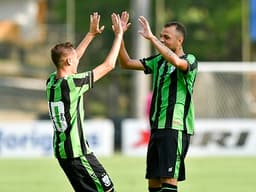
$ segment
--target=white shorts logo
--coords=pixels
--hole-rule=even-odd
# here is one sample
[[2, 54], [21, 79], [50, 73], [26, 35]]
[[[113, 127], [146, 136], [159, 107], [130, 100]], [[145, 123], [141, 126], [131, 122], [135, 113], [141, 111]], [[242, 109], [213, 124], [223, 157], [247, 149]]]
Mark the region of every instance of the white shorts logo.
[[173, 167], [170, 167], [168, 170], [168, 172], [172, 172], [173, 171]]
[[105, 186], [108, 187], [111, 185], [111, 182], [108, 176], [109, 175], [104, 175], [102, 178], [102, 180]]

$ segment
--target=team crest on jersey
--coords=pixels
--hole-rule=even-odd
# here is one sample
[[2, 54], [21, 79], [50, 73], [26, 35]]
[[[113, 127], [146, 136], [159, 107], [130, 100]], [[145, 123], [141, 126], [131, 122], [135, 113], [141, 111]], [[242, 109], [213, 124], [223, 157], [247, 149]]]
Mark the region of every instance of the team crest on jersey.
[[167, 73], [171, 74], [176, 68], [172, 65], [168, 67], [168, 72]]
[[101, 179], [106, 187], [109, 187], [111, 184], [110, 177], [109, 179], [108, 175], [103, 175], [103, 177]]
[[176, 119], [175, 118], [172, 122], [173, 126], [182, 126], [182, 122], [180, 120]]

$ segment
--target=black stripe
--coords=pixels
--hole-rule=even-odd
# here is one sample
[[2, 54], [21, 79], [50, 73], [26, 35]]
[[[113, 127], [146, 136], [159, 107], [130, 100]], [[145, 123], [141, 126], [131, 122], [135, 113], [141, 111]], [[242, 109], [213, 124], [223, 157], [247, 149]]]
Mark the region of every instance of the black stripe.
[[187, 92], [185, 101], [184, 110], [183, 123], [184, 127], [184, 131], [187, 132], [186, 118], [187, 118], [188, 113], [191, 101], [191, 95], [188, 88], [188, 84], [186, 79], [184, 76], [184, 79], [186, 83], [186, 88]]
[[188, 113], [191, 101], [191, 96], [189, 92], [187, 92], [185, 104], [184, 109], [184, 118], [183, 116], [184, 131], [188, 132], [187, 131], [187, 129], [186, 120]]
[[161, 54], [156, 54], [158, 55], [154, 55], [147, 58], [142, 59], [139, 61], [143, 62], [151, 60], [159, 56]]
[[186, 60], [188, 65], [187, 70], [182, 72], [184, 73], [182, 74], [186, 74], [190, 71], [192, 71], [197, 68], [197, 62], [195, 59], [194, 63], [190, 64], [189, 60], [187, 59], [188, 55], [189, 54], [186, 54], [182, 56], [179, 58]]
[[195, 59], [194, 63], [190, 64], [188, 60], [185, 58], [183, 58], [187, 61], [188, 65], [187, 70], [182, 72], [184, 73], [182, 74], [188, 74], [188, 72], [192, 71], [197, 68], [198, 64], [196, 60]]
[[73, 78], [74, 84], [75, 82], [76, 87], [82, 87], [83, 85], [88, 84], [90, 89], [91, 88], [93, 87], [93, 80], [94, 76], [92, 71], [88, 71], [87, 74], [87, 76], [83, 78]]
[[76, 86], [77, 87], [81, 87], [86, 84], [89, 84], [90, 83], [90, 79], [87, 75], [85, 78], [75, 78], [73, 79]]
[[[153, 93], [152, 98], [150, 110], [150, 122], [151, 128], [156, 128], [158, 127], [154, 127], [154, 123], [153, 118], [152, 118], [155, 111], [155, 104], [158, 91], [157, 84], [156, 82], [155, 85], [153, 89]], [[158, 67], [156, 76], [158, 79], [159, 75], [159, 70], [161, 66], [161, 65], [164, 60], [162, 57], [158, 62], [157, 68]], [[157, 80], [156, 81], [157, 83]]]
[[91, 88], [93, 88], [94, 83], [93, 85], [94, 81], [94, 75], [93, 71], [90, 71], [89, 75], [90, 73], [90, 81], [91, 79], [89, 86]]
[[46, 82], [46, 85], [50, 82], [50, 78], [48, 78]]
[[68, 128], [67, 128], [65, 132], [66, 136], [66, 140], [64, 144], [65, 148], [65, 153], [66, 151], [67, 158], [72, 158], [74, 156], [73, 152], [71, 139], [70, 135], [71, 129], [71, 122], [70, 105], [70, 89], [68, 83], [66, 79], [63, 79], [62, 84], [61, 82], [61, 87], [62, 93], [61, 91], [62, 96], [62, 100], [64, 104], [65, 114], [65, 116], [67, 123]]
[[173, 115], [176, 101], [177, 91], [177, 76], [178, 70], [176, 69], [171, 73], [170, 77], [171, 83], [169, 87], [168, 102], [168, 106], [166, 112], [166, 122], [165, 127], [170, 128], [172, 128]]
[[142, 63], [145, 69], [144, 72], [146, 74], [152, 74], [153, 70], [150, 68], [144, 63]]
[[87, 150], [85, 144], [85, 139], [83, 133], [83, 119], [82, 121], [80, 111], [79, 109], [80, 107], [81, 95], [78, 100], [77, 107], [77, 124], [78, 132], [80, 140], [80, 144], [82, 151], [83, 154], [86, 154]]
[[[142, 59], [140, 59], [140, 61], [143, 65], [145, 69], [144, 73], [147, 74], [151, 74], [152, 72], [152, 70], [146, 65], [146, 61], [151, 60], [159, 56], [159, 54], [146, 58]], [[160, 59], [163, 60], [163, 59], [164, 58]]]
[[[156, 114], [156, 118], [154, 122], [153, 121], [153, 126], [154, 128], [158, 128], [159, 119], [161, 110], [162, 98], [162, 91], [161, 91], [164, 84], [165, 76], [165, 75], [168, 70], [168, 65], [166, 61], [164, 61], [164, 70], [160, 77], [160, 79], [158, 88], [157, 93], [158, 91], [157, 105]], [[160, 66], [159, 67], [160, 69]]]

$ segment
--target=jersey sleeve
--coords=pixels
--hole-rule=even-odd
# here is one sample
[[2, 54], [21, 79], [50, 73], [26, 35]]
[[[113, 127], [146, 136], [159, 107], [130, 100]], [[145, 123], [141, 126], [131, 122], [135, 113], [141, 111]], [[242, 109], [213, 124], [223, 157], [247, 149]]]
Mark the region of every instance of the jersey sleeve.
[[185, 74], [187, 74], [191, 72], [196, 70], [197, 71], [198, 64], [196, 59], [194, 55], [190, 54], [188, 54], [187, 57], [183, 58], [187, 61], [188, 65], [188, 68], [186, 72], [185, 70]]
[[190, 93], [192, 94], [195, 80], [197, 75], [198, 67], [198, 63], [194, 55], [190, 54], [185, 58], [183, 59], [187, 60], [188, 64], [188, 68], [186, 72], [183, 72], [185, 81], [186, 81], [186, 85]]
[[81, 94], [82, 94], [92, 88], [93, 88], [93, 73], [92, 71], [88, 71], [83, 73], [78, 73], [74, 75], [73, 80], [74, 83], [77, 88], [79, 88], [80, 95]]
[[159, 54], [157, 55], [146, 58], [140, 59], [140, 61], [143, 65], [145, 69], [145, 71], [144, 69], [145, 74], [152, 74], [154, 70], [155, 65], [157, 62], [160, 55]]
[[54, 80], [56, 76], [56, 72], [54, 72], [50, 74], [46, 81], [46, 87], [49, 83], [49, 82], [53, 80], [53, 78]]

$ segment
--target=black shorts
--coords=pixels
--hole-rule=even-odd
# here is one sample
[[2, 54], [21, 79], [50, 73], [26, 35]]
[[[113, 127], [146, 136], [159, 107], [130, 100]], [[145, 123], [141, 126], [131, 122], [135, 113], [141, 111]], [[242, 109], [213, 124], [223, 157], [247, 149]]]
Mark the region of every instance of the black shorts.
[[188, 150], [190, 139], [190, 135], [182, 131], [171, 129], [152, 129], [147, 153], [147, 159], [146, 178], [149, 179], [172, 178], [178, 179], [176, 180], [180, 181], [185, 180], [185, 167], [184, 160]]
[[72, 159], [58, 159], [60, 165], [64, 171], [75, 191], [78, 192], [86, 191], [87, 192], [97, 192], [114, 191], [113, 184], [110, 178], [103, 167], [99, 162], [93, 153], [80, 157]]

